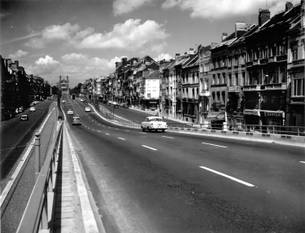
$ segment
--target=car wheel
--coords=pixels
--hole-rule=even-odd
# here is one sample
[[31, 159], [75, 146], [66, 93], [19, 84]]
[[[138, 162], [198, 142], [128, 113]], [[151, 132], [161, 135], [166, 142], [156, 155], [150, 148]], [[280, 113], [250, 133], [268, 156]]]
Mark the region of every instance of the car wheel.
[[165, 129], [160, 130], [164, 133], [165, 131]]

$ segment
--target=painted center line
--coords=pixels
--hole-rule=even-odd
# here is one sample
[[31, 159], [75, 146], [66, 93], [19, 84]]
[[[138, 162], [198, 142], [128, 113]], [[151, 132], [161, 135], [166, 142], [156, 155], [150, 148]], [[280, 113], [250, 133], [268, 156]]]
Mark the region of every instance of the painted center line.
[[109, 136], [110, 134], [109, 133], [105, 133], [105, 135]]
[[249, 187], [254, 187], [256, 186], [252, 184], [237, 178], [227, 175], [221, 172], [219, 172], [210, 168], [204, 166], [200, 166], [200, 168], [211, 172], [216, 174], [227, 178], [234, 181]]
[[164, 138], [170, 139], [174, 139], [174, 137], [168, 136], [161, 136]]
[[298, 161], [301, 163], [305, 164], [305, 161]]
[[126, 141], [126, 139], [122, 137], [117, 137], [119, 140]]
[[141, 145], [142, 147], [155, 151], [157, 151], [157, 149], [146, 145]]
[[227, 146], [214, 144], [205, 142], [201, 142], [201, 144], [213, 146], [223, 148], [227, 148]]

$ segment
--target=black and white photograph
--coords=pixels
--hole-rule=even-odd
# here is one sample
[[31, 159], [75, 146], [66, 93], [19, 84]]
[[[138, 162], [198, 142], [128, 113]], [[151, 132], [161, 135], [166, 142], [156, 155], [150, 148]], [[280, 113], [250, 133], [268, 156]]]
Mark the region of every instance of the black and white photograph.
[[305, 233], [305, 0], [0, 0], [1, 123], [0, 128], [0, 233]]

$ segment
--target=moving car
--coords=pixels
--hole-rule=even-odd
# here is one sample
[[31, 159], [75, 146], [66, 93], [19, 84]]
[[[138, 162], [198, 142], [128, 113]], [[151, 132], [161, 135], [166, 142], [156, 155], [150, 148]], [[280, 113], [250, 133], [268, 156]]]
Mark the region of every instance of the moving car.
[[80, 117], [78, 116], [73, 116], [72, 125], [81, 125]]
[[91, 112], [91, 108], [89, 107], [85, 107], [85, 112]]
[[29, 110], [32, 112], [36, 111], [36, 108], [32, 106], [32, 108], [31, 106]]
[[141, 124], [142, 131], [146, 131], [144, 130], [151, 131], [157, 131], [159, 130], [163, 132], [167, 129], [167, 124], [161, 117], [155, 116], [148, 116], [150, 117], [146, 117], [144, 121]]
[[74, 113], [70, 108], [67, 112], [68, 115], [73, 115]]
[[20, 118], [21, 121], [25, 121], [29, 120], [29, 118], [27, 114], [22, 114]]

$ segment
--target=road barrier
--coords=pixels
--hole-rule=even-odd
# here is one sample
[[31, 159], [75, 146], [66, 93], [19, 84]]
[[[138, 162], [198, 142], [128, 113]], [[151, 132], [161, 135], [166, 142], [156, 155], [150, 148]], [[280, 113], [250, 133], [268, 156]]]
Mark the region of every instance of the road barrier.
[[30, 198], [17, 230], [17, 233], [32, 232], [41, 232], [43, 229], [47, 232], [52, 232], [53, 228], [52, 223], [53, 221], [55, 202], [54, 203], [55, 197], [56, 177], [58, 165], [58, 158], [61, 152], [62, 145], [63, 131], [63, 123], [59, 121], [58, 130], [55, 136], [55, 140], [52, 141], [51, 146], [52, 150], [48, 153], [44, 163], [40, 171], [39, 162], [40, 154], [40, 150], [39, 135], [36, 135], [35, 144], [35, 167], [36, 171], [35, 171], [38, 176], [33, 190], [32, 191]]

